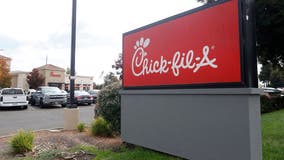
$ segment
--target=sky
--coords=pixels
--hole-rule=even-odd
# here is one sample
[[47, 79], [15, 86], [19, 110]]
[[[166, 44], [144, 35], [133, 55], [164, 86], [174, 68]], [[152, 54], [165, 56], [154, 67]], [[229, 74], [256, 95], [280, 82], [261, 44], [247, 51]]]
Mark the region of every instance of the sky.
[[[119, 53], [122, 53], [122, 34], [129, 31], [197, 7], [201, 5], [194, 0], [122, 0], [118, 1], [114, 0], [77, 0], [76, 60], [75, 63], [75, 70], [78, 75], [94, 77], [94, 81], [98, 84], [103, 83], [103, 76], [109, 72], [116, 72], [111, 66], [118, 57]], [[11, 67], [11, 71], [25, 71], [29, 72], [33, 69], [46, 64], [46, 62], [65, 69], [70, 66], [71, 28], [72, 0], [0, 0], [0, 54], [12, 58]]]

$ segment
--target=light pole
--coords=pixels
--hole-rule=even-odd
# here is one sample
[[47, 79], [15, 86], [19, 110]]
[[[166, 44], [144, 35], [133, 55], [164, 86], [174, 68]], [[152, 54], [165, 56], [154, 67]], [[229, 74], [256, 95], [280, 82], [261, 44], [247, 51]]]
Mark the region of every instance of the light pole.
[[70, 76], [70, 103], [69, 108], [75, 108], [78, 106], [74, 104], [74, 97], [75, 79], [75, 58], [76, 40], [76, 12], [77, 0], [73, 0], [72, 9], [72, 24], [71, 41], [71, 59]]
[[68, 108], [64, 109], [64, 129], [67, 130], [71, 130], [76, 129], [76, 127], [79, 122], [79, 108], [76, 107], [78, 106], [74, 104], [74, 90], [75, 72], [75, 54], [76, 36], [76, 0], [73, 0], [72, 9], [72, 23], [71, 42], [71, 58], [70, 77], [70, 103], [68, 106]]

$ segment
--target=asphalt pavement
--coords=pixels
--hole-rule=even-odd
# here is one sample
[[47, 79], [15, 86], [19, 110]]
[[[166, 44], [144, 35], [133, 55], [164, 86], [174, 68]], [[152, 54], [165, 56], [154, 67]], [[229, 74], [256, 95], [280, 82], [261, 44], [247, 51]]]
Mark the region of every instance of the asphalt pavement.
[[[0, 137], [16, 133], [19, 129], [29, 130], [33, 130], [33, 131], [37, 130], [50, 129], [63, 128], [64, 122], [64, 109], [59, 106], [55, 106], [43, 108], [41, 108], [34, 106], [29, 106], [28, 109], [24, 110], [16, 108], [10, 109], [6, 109], [0, 108]], [[94, 104], [90, 106], [84, 105], [86, 106], [77, 106], [79, 107], [80, 117], [80, 122], [82, 122], [88, 125], [90, 125], [93, 119], [94, 115], [94, 109], [95, 105]]]

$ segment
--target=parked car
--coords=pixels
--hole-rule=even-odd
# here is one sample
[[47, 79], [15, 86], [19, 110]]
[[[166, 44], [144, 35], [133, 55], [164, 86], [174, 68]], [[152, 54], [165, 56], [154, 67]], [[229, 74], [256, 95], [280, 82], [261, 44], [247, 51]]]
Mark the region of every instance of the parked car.
[[67, 96], [68, 94], [68, 92], [64, 90], [61, 90], [61, 92]]
[[26, 94], [27, 94], [28, 100], [30, 104], [32, 95], [33, 94], [37, 91], [34, 89], [29, 89]]
[[97, 97], [100, 90], [89, 90], [88, 92], [93, 98], [93, 103], [96, 103], [97, 101]]
[[39, 105], [37, 106], [43, 107], [49, 105], [60, 105], [63, 107], [65, 107], [67, 103], [67, 97], [65, 93], [61, 93], [63, 92], [58, 88], [56, 87], [42, 86], [41, 88], [40, 86], [34, 94], [32, 94], [31, 103], [31, 105]]
[[85, 91], [75, 90], [74, 93], [74, 103], [78, 105], [79, 104], [86, 104], [91, 105], [93, 102], [93, 98], [89, 93]]
[[19, 88], [5, 88], [1, 90], [0, 99], [0, 107], [22, 107], [23, 109], [27, 109], [28, 105], [28, 102], [26, 94], [24, 93], [23, 89]]
[[263, 87], [263, 92], [261, 94], [269, 97], [274, 96], [283, 96], [283, 92], [280, 90], [275, 88], [269, 87], [265, 87], [264, 89]]

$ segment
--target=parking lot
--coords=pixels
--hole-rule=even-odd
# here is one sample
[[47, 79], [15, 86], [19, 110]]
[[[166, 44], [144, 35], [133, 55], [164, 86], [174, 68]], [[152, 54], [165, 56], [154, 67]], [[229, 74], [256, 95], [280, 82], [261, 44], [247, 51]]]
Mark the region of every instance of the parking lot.
[[[27, 109], [23, 110], [24, 109], [14, 108], [10, 109], [8, 108], [0, 108], [0, 137], [3, 136], [15, 133], [18, 129], [31, 130], [37, 130], [48, 129], [63, 128], [64, 122], [64, 109], [59, 106], [49, 106], [42, 108], [37, 107], [39, 106], [33, 106], [29, 105]], [[78, 106], [80, 114], [80, 121], [87, 124], [91, 124], [94, 116], [94, 109], [95, 105], [93, 104], [89, 106], [87, 105], [80, 105]]]

